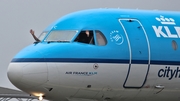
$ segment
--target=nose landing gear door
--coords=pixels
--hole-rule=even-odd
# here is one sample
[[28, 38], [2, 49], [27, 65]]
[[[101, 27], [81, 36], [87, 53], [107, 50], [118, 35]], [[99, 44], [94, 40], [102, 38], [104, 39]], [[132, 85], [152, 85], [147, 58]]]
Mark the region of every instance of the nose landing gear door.
[[130, 57], [129, 58], [129, 69], [123, 86], [125, 87], [123, 88], [141, 88], [145, 84], [147, 77], [150, 65], [150, 48], [148, 38], [145, 30], [143, 26], [139, 20], [135, 19], [119, 19], [119, 21], [123, 29], [127, 39], [128, 43]]

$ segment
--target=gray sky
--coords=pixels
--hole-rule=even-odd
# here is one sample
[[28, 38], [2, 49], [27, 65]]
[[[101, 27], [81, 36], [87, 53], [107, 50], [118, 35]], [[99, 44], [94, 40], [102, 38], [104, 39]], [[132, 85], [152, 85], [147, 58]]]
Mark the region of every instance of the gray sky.
[[85, 9], [98, 8], [114, 8], [143, 9], [152, 10], [156, 9], [161, 10], [171, 10], [180, 11], [180, 0], [0, 0], [0, 55], [0, 86], [4, 87], [15, 88], [10, 82], [7, 77], [7, 68], [9, 63], [16, 53], [26, 46], [33, 43], [34, 41], [32, 37], [29, 33], [29, 31], [31, 28], [35, 30], [36, 35], [38, 35], [51, 23], [56, 20], [60, 17], [66, 14], [76, 11]]

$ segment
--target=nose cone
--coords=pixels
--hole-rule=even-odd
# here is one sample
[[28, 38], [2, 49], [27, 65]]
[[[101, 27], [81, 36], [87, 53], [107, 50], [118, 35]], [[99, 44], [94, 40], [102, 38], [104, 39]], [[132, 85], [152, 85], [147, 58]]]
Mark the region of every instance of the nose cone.
[[[45, 83], [46, 81], [47, 83], [48, 74], [47, 74], [48, 72], [46, 63], [41, 60], [44, 60], [43, 56], [38, 52], [35, 52], [33, 53], [37, 55], [42, 57], [36, 58], [28, 58], [24, 57], [20, 58], [14, 58], [10, 64], [9, 65], [7, 74], [9, 79], [11, 82], [13, 84], [20, 89], [24, 91], [28, 92], [29, 88], [35, 87]], [[41, 62], [38, 61], [40, 60]]]
[[16, 85], [18, 83], [19, 83], [23, 76], [23, 73], [22, 66], [17, 65], [19, 64], [10, 63], [9, 65], [7, 74], [9, 79], [12, 83]]

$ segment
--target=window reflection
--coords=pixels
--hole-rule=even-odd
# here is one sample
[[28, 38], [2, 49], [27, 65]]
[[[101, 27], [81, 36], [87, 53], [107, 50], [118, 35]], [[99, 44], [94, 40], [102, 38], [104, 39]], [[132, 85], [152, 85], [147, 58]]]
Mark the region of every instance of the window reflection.
[[102, 46], [103, 46], [107, 44], [107, 41], [105, 37], [102, 33], [103, 32], [97, 30], [95, 31], [96, 33], [97, 45]]

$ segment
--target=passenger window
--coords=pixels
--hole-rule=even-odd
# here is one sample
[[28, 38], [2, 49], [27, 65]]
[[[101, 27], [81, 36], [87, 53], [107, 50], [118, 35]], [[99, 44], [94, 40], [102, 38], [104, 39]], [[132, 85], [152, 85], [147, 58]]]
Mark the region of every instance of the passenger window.
[[91, 30], [87, 30], [85, 31], [81, 31], [80, 33], [75, 40], [77, 42], [79, 42], [89, 44], [93, 44], [94, 45], [95, 44], [94, 39], [93, 31]]
[[107, 44], [107, 41], [105, 37], [102, 33], [103, 32], [101, 32], [97, 30], [94, 32], [96, 33], [97, 45], [102, 46], [103, 46]]
[[172, 46], [174, 50], [177, 50], [178, 49], [178, 45], [176, 41], [174, 39], [172, 42]]

